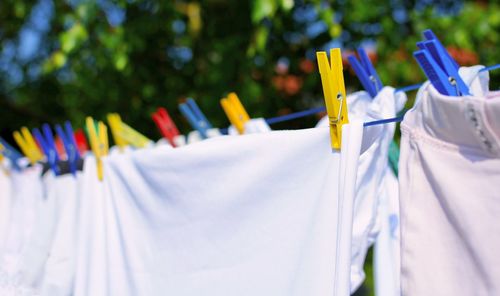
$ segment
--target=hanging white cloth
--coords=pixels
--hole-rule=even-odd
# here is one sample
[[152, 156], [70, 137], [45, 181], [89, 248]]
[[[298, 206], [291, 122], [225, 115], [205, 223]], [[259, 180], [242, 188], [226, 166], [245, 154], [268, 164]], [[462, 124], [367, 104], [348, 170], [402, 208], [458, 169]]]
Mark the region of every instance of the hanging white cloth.
[[97, 181], [94, 162], [90, 159], [86, 160], [82, 188], [75, 295], [345, 295], [349, 294], [350, 241], [352, 222], [352, 207], [357, 164], [361, 146], [362, 124], [354, 122], [345, 126], [342, 153], [331, 151], [328, 129], [271, 132], [238, 137], [220, 137], [176, 149], [155, 149], [108, 157], [104, 163], [104, 182]]

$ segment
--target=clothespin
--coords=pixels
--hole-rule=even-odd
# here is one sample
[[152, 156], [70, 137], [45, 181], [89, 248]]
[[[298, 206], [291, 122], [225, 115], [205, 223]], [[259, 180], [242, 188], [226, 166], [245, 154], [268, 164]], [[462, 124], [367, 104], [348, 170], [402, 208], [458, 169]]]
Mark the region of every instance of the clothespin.
[[446, 74], [428, 52], [424, 50], [420, 50], [415, 52], [414, 51], [414, 56], [418, 63], [425, 73], [428, 78], [439, 93], [446, 95], [456, 95], [456, 89], [449, 83], [447, 74]]
[[164, 138], [168, 140], [173, 147], [177, 147], [174, 140], [180, 134], [175, 124], [171, 118], [169, 114], [165, 108], [159, 107], [156, 112], [151, 115], [153, 120], [157, 126]]
[[121, 124], [121, 119], [119, 115], [115, 113], [111, 113], [113, 114], [108, 114], [107, 117], [108, 123], [110, 127], [114, 142], [119, 147], [120, 151], [123, 151], [123, 149], [127, 144], [125, 140], [120, 136]]
[[320, 74], [330, 127], [331, 143], [331, 147], [334, 149], [340, 149], [342, 136], [342, 125], [348, 123], [348, 116], [346, 100], [346, 96], [343, 73], [341, 52], [339, 48], [330, 49], [330, 63], [328, 59], [326, 52], [317, 52], [317, 57]]
[[[459, 66], [457, 62], [453, 59], [444, 46], [433, 32], [432, 30], [428, 29], [426, 30], [424, 30], [423, 34], [426, 39], [429, 40], [435, 40], [437, 43], [439, 48], [441, 49], [443, 56], [447, 58], [447, 60], [451, 61], [453, 67], [457, 70], [459, 69]], [[439, 64], [443, 67], [445, 65]]]
[[77, 129], [74, 133], [74, 137], [76, 141], [76, 143], [78, 150], [80, 153], [80, 155], [84, 155], [89, 149], [89, 145], [88, 145], [85, 133], [82, 129]]
[[103, 165], [102, 158], [108, 154], [108, 146], [109, 148], [107, 129], [106, 125], [102, 122], [100, 120], [97, 127], [97, 131], [94, 121], [92, 117], [86, 117], [86, 126], [89, 134], [89, 138], [92, 150], [96, 159], [97, 165], [97, 170], [98, 178], [101, 182], [103, 179]]
[[41, 160], [43, 156], [32, 135], [28, 128], [22, 126], [20, 134], [17, 130], [13, 134], [14, 139], [21, 149], [24, 154], [29, 160], [32, 165]]
[[38, 142], [41, 146], [46, 156], [49, 165], [53, 171], [56, 176], [58, 176], [60, 171], [58, 167], [59, 157], [55, 145], [55, 143], [50, 126], [47, 124], [42, 125], [43, 135], [40, 132], [38, 128], [33, 128], [33, 134]]
[[18, 160], [22, 158], [23, 157], [21, 153], [19, 152], [6, 141], [2, 138], [0, 136], [0, 144], [2, 147], [2, 149], [0, 149], [0, 154], [4, 157], [9, 159], [11, 163], [12, 166], [17, 169], [20, 169]]
[[442, 94], [451, 96], [470, 95], [469, 89], [458, 73], [458, 65], [449, 54], [446, 49], [432, 32], [431, 30], [425, 30], [423, 36], [429, 40], [416, 43], [420, 50], [414, 52], [414, 56], [426, 75], [437, 90]]
[[192, 128], [198, 131], [202, 139], [208, 138], [208, 130], [212, 128], [212, 126], [200, 109], [196, 103], [192, 98], [188, 98], [186, 102], [179, 105], [179, 108], [182, 114], [186, 117]]
[[120, 116], [116, 113], [112, 113], [107, 116], [111, 129], [112, 134], [116, 144], [122, 149], [126, 144], [128, 144], [138, 148], [141, 148], [146, 146], [152, 141], [122, 121]]
[[378, 92], [382, 89], [383, 85], [377, 73], [364, 49], [360, 47], [357, 52], [360, 58], [360, 62], [354, 55], [348, 57], [349, 62], [366, 91], [369, 93], [372, 98], [376, 96]]
[[245, 130], [245, 123], [251, 120], [249, 116], [238, 97], [233, 91], [228, 97], [220, 100], [222, 106], [226, 115], [233, 126], [237, 129], [240, 134], [243, 134]]
[[74, 135], [73, 129], [70, 122], [66, 120], [65, 125], [65, 130], [58, 124], [55, 126], [56, 132], [63, 143], [64, 149], [65, 149], [70, 171], [74, 176], [76, 175], [77, 165], [77, 161], [81, 158], [79, 153]]

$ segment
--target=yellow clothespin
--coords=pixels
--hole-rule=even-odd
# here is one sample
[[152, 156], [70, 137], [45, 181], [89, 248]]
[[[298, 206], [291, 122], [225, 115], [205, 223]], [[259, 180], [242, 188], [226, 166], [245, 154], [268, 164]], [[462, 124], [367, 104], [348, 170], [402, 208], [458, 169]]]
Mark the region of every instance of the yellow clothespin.
[[220, 102], [230, 122], [237, 130], [239, 134], [243, 134], [245, 127], [245, 123], [250, 120], [249, 116], [238, 97], [233, 91], [227, 98], [220, 99]]
[[342, 125], [348, 123], [348, 111], [346, 101], [346, 96], [343, 73], [341, 52], [339, 48], [330, 49], [330, 63], [328, 59], [326, 52], [317, 52], [317, 57], [319, 69], [327, 111], [327, 114], [329, 118], [331, 141], [332, 148], [336, 149], [340, 149], [342, 136]]
[[119, 115], [115, 113], [112, 113], [107, 115], [108, 124], [109, 124], [111, 131], [115, 144], [119, 147], [120, 151], [123, 151], [123, 148], [127, 145], [126, 141], [122, 139], [120, 135], [121, 125], [121, 119]]
[[96, 131], [93, 118], [88, 116], [86, 119], [86, 126], [88, 131], [90, 142], [91, 148], [93, 152], [96, 159], [97, 165], [97, 170], [98, 178], [101, 182], [103, 179], [103, 168], [102, 157], [108, 154], [108, 146], [109, 148], [107, 129], [106, 125], [103, 122], [99, 121], [98, 126], [98, 131]]
[[110, 125], [113, 136], [115, 142], [121, 149], [127, 144], [140, 148], [144, 147], [152, 141], [122, 121], [120, 116], [116, 113], [112, 113], [108, 115], [108, 122]]
[[125, 123], [122, 122], [120, 136], [131, 145], [135, 147], [141, 148], [147, 146], [150, 142], [151, 144], [151, 140], [134, 129]]
[[32, 165], [39, 161], [43, 159], [43, 155], [36, 143], [28, 128], [22, 126], [20, 134], [17, 130], [13, 134], [14, 139], [25, 155], [29, 160]]

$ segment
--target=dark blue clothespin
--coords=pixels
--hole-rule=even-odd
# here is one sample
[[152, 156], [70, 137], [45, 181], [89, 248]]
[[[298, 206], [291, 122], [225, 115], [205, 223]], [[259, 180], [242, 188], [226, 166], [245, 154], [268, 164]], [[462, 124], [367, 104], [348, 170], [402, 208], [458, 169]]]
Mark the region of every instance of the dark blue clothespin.
[[58, 166], [59, 158], [56, 148], [55, 143], [50, 126], [51, 125], [45, 124], [42, 126], [43, 136], [40, 132], [38, 128], [33, 128], [33, 134], [36, 139], [42, 148], [47, 158], [47, 161], [50, 167], [53, 171], [56, 176], [59, 175], [60, 170]]
[[437, 63], [427, 51], [423, 50], [420, 50], [413, 53], [415, 58], [426, 75], [438, 92], [445, 95], [456, 95], [456, 90], [449, 82], [447, 74], [443, 71]]
[[65, 149], [70, 170], [71, 174], [76, 175], [77, 167], [77, 163], [80, 158], [80, 154], [79, 153], [74, 135], [73, 129], [70, 122], [66, 120], [65, 125], [65, 130], [58, 124], [55, 125], [56, 132], [59, 137], [63, 143]]
[[192, 98], [189, 98], [186, 103], [180, 104], [179, 106], [181, 113], [185, 116], [192, 127], [199, 132], [201, 137], [204, 139], [208, 138], [208, 133], [207, 135], [208, 130], [212, 128], [212, 126], [200, 109], [196, 103]]
[[18, 161], [20, 159], [24, 156], [6, 141], [2, 138], [0, 136], [0, 143], [3, 147], [4, 148], [1, 152], [4, 156], [10, 160], [11, 164], [15, 169], [19, 170], [20, 168]]
[[458, 65], [449, 54], [445, 48], [436, 37], [431, 30], [424, 31], [424, 36], [429, 40], [416, 43], [420, 50], [414, 52], [414, 56], [421, 67], [431, 82], [441, 94], [452, 96], [470, 95], [469, 89], [458, 73]]
[[357, 52], [360, 58], [360, 62], [354, 55], [348, 57], [349, 63], [353, 68], [358, 78], [367, 92], [369, 93], [372, 98], [376, 96], [378, 92], [382, 89], [383, 85], [376, 71], [364, 49], [360, 47]]

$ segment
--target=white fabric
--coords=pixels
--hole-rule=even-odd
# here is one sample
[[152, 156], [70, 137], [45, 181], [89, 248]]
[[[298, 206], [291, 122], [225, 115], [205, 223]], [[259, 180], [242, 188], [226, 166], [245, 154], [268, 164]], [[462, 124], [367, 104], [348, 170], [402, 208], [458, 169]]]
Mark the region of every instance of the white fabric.
[[34, 225], [32, 234], [26, 245], [19, 268], [19, 278], [25, 286], [35, 289], [39, 286], [41, 276], [43, 276], [43, 270], [50, 248], [62, 206], [65, 201], [63, 194], [66, 189], [64, 185], [59, 182], [63, 180], [54, 176], [52, 171], [48, 171], [42, 179], [43, 185], [43, 194], [40, 198], [39, 205], [36, 215], [37, 217]]
[[76, 263], [76, 244], [79, 213], [79, 196], [81, 180], [81, 172], [77, 172], [76, 176], [70, 175], [61, 176], [56, 178], [56, 186], [54, 194], [57, 201], [57, 208], [54, 210], [56, 219], [49, 251], [45, 258], [43, 272], [39, 274], [37, 287], [41, 291], [40, 295], [53, 296], [63, 296], [72, 295], [75, 269]]
[[[355, 291], [362, 283], [365, 278], [363, 267], [368, 249], [374, 243], [381, 228], [381, 219], [379, 209], [380, 199], [388, 194], [392, 202], [397, 202], [398, 184], [389, 182], [384, 179], [392, 177], [387, 175], [390, 170], [388, 163], [388, 152], [390, 143], [394, 137], [395, 123], [365, 127], [365, 135], [363, 141], [365, 146], [369, 143], [374, 143], [360, 156], [355, 197], [352, 243], [351, 274], [351, 292]], [[347, 102], [350, 120], [360, 120], [366, 122], [395, 117], [399, 111], [403, 108], [406, 101], [406, 95], [402, 92], [396, 93], [393, 87], [384, 87], [374, 99], [367, 92], [362, 91], [351, 94], [347, 98]], [[379, 274], [376, 278], [380, 281], [392, 281], [391, 275], [386, 276]], [[317, 126], [328, 126], [328, 119], [326, 116], [318, 122]], [[392, 259], [386, 256], [385, 260], [397, 261], [394, 263], [385, 262], [390, 266], [397, 264], [398, 259], [395, 255]]]
[[402, 267], [401, 286], [403, 295], [500, 295], [500, 225], [498, 218], [500, 214], [500, 200], [498, 191], [500, 182], [500, 92], [481, 94], [476, 91], [475, 96], [450, 97], [439, 94], [428, 82], [420, 90], [414, 107], [407, 113], [401, 126], [402, 136], [399, 169], [401, 208], [401, 263]]
[[86, 160], [82, 184], [75, 295], [180, 295], [349, 295], [350, 240], [355, 179], [363, 129], [361, 123], [355, 122], [344, 126], [343, 153], [331, 152], [328, 128], [255, 134], [244, 137], [220, 137], [176, 149], [155, 149], [110, 156], [104, 160], [104, 182], [97, 182], [94, 161]]
[[[244, 134], [262, 133], [271, 131], [270, 127], [267, 123], [264, 118], [253, 118], [246, 122], [244, 126]], [[228, 134], [231, 135], [239, 135], [239, 133], [233, 125], [231, 125], [228, 129]]]
[[[336, 263], [334, 280], [335, 282], [333, 295], [350, 295], [352, 290], [350, 266], [352, 263], [352, 249], [351, 245], [353, 230], [353, 218], [357, 173], [361, 147], [362, 138], [359, 134], [353, 133], [353, 129], [349, 128], [353, 123], [349, 125], [343, 125], [342, 130], [342, 134], [340, 166], [338, 203], [337, 234], [337, 247], [335, 265]], [[358, 125], [360, 130], [363, 130], [363, 121], [355, 121], [354, 125]], [[329, 295], [328, 291], [324, 290], [316, 295]], [[302, 295], [305, 291], [298, 293], [295, 295]], [[309, 271], [314, 273], [314, 270]]]
[[399, 199], [398, 180], [390, 167], [387, 167], [384, 179], [383, 192], [380, 197], [378, 208], [379, 225], [380, 231], [378, 234], [374, 248], [373, 260], [374, 264], [374, 273], [375, 295], [386, 296], [401, 296], [400, 285], [400, 230]]
[[[190, 144], [198, 142], [203, 140], [199, 132], [195, 130], [194, 130], [190, 132], [187, 137], [187, 144]], [[221, 136], [219, 129], [215, 128], [214, 128], [207, 130], [207, 134], [208, 138], [211, 138]], [[182, 140], [177, 140], [180, 145], [182, 142]]]
[[23, 275], [24, 259], [27, 253], [27, 248], [32, 237], [34, 236], [40, 207], [42, 202], [43, 188], [40, 176], [42, 170], [41, 166], [37, 166], [25, 169], [21, 172], [11, 171], [10, 179], [11, 183], [11, 197], [10, 218], [7, 235], [3, 251], [0, 255], [0, 295], [33, 295], [36, 291], [27, 285]]
[[[105, 205], [109, 199], [105, 197], [104, 182], [98, 181], [97, 174], [96, 163], [94, 157], [89, 153], [85, 159], [78, 199], [79, 203], [78, 212], [78, 218], [76, 224], [77, 230], [76, 249], [76, 262], [72, 295], [113, 295], [103, 290], [98, 293], [92, 293], [92, 286], [96, 283], [107, 282], [110, 275], [106, 267], [109, 254], [106, 245], [107, 229], [108, 227], [104, 210]], [[133, 153], [120, 154], [115, 154], [116, 157], [124, 157]]]
[[481, 65], [476, 66], [468, 67], [461, 67], [459, 70], [459, 74], [464, 81], [469, 87], [470, 92], [475, 96], [482, 96], [486, 95], [489, 91], [489, 71], [485, 71], [481, 72], [479, 71], [485, 67]]
[[[175, 136], [173, 140], [175, 144], [176, 147], [180, 147], [186, 145], [186, 136], [182, 135], [177, 135], [179, 136]], [[169, 141], [163, 137], [156, 142], [156, 146], [161, 146], [163, 145], [172, 147]], [[197, 137], [199, 138], [199, 134]]]
[[12, 200], [11, 191], [11, 183], [9, 175], [7, 175], [7, 171], [3, 171], [0, 167], [0, 255], [2, 254], [7, 237], [9, 225], [11, 210], [11, 204]]
[[[351, 267], [352, 293], [360, 286], [365, 277], [363, 266], [369, 247], [373, 245], [382, 226], [377, 224], [381, 219], [378, 209], [382, 196], [388, 194], [392, 197], [397, 197], [398, 191], [397, 183], [390, 183], [393, 187], [387, 188], [387, 175], [390, 171], [388, 156], [389, 146], [394, 136], [395, 124], [390, 123], [366, 128], [364, 130], [378, 129], [381, 134], [379, 140], [375, 140], [373, 145], [360, 157], [355, 198], [355, 214], [352, 245], [352, 263]], [[395, 117], [399, 111], [403, 108], [406, 101], [406, 96], [403, 92], [395, 93], [395, 89], [391, 87], [384, 87], [373, 100], [365, 93], [364, 99], [351, 100], [349, 105], [352, 109], [352, 117], [362, 118], [365, 122]], [[378, 275], [378, 279], [383, 281], [387, 278], [383, 275]], [[391, 261], [395, 261], [398, 259], [393, 257]], [[389, 265], [394, 263], [385, 262]]]
[[179, 136], [174, 137], [174, 142], [176, 146], [177, 147], [178, 147], [186, 145], [186, 137], [183, 135], [177, 135]]

